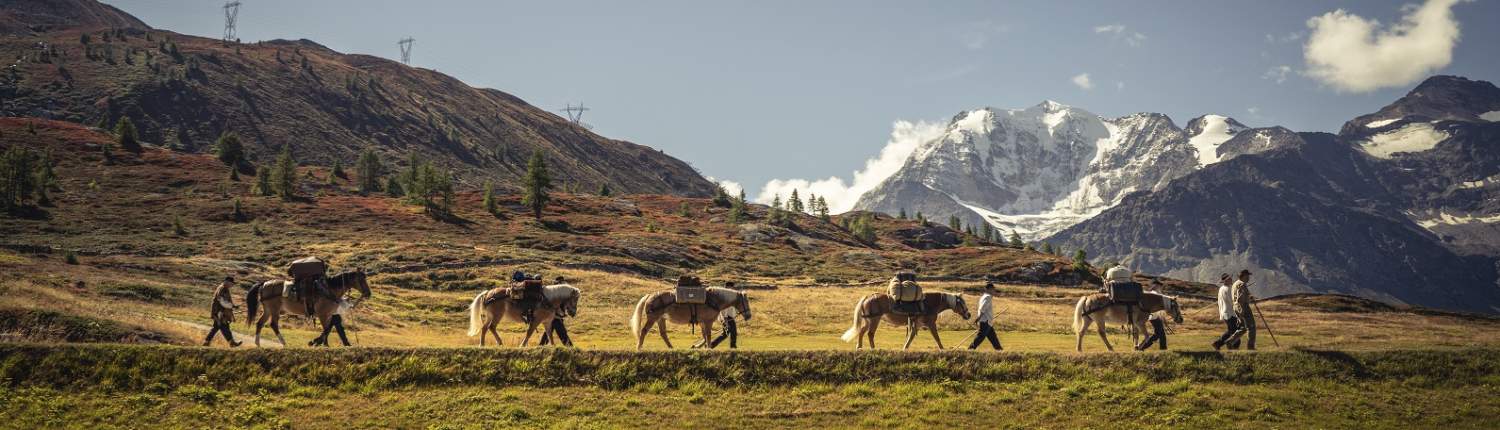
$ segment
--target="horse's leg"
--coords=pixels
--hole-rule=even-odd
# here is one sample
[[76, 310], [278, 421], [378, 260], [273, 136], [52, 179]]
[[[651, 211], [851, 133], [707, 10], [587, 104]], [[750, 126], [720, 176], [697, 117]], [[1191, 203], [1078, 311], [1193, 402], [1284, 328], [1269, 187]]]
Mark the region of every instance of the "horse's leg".
[[318, 322], [323, 325], [323, 333], [319, 334], [317, 338], [313, 341], [322, 346], [329, 346], [329, 331], [333, 331], [333, 315], [318, 315]]
[[1099, 336], [1108, 350], [1112, 352], [1113, 350], [1112, 346], [1107, 338], [1106, 333], [1106, 324], [1101, 321], [1097, 326]]
[[909, 317], [906, 326], [907, 331], [907, 335], [905, 343], [903, 347], [903, 351], [908, 350], [914, 339], [918, 331], [918, 327], [916, 325], [916, 321], [914, 321]]
[[538, 323], [537, 319], [532, 319], [532, 322], [529, 323], [527, 331], [522, 343], [520, 345], [521, 347], [525, 347], [529, 345], [529, 341], [534, 333]]
[[260, 335], [263, 328], [267, 323], [270, 317], [270, 313], [268, 309], [267, 311], [261, 314], [257, 321], [254, 336], [254, 344], [258, 347], [260, 347]]
[[871, 350], [876, 349], [875, 342], [877, 328], [880, 325], [881, 319], [880, 315], [870, 319], [866, 332], [869, 340], [869, 346]]
[[711, 320], [701, 322], [702, 329], [701, 331], [702, 339], [699, 346], [712, 348], [710, 346], [712, 341], [711, 336], [713, 332], [713, 328], [714, 320]]
[[1077, 352], [1082, 352], [1083, 339], [1088, 330], [1089, 327], [1092, 322], [1092, 318], [1085, 316], [1082, 319], [1082, 323], [1076, 334], [1076, 338], [1077, 342], [1076, 349]]
[[348, 347], [351, 345], [347, 338], [345, 331], [345, 327], [343, 323], [343, 319], [341, 315], [336, 314], [333, 319], [334, 327], [340, 339], [343, 346]]
[[938, 331], [936, 323], [936, 318], [930, 321], [925, 321], [925, 324], [933, 336], [937, 344], [939, 350], [945, 349], [941, 341]]
[[270, 326], [281, 344], [285, 348], [287, 344], [282, 334], [279, 330], [279, 320], [280, 314], [279, 310], [273, 313], [270, 322]]
[[671, 343], [667, 332], [666, 317], [664, 314], [660, 319], [657, 320], [658, 330], [662, 338], [668, 349], [672, 349], [673, 347]]

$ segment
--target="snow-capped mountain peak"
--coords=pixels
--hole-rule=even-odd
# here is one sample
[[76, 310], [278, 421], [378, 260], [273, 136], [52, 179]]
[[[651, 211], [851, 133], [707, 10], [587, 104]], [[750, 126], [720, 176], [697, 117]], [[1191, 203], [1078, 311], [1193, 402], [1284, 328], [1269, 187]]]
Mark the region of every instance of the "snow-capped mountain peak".
[[861, 198], [855, 208], [894, 213], [904, 209], [939, 216], [954, 214], [966, 219], [968, 224], [987, 223], [1029, 238], [1040, 238], [1094, 215], [1114, 205], [1131, 192], [1156, 189], [1171, 180], [1223, 159], [1217, 147], [1247, 128], [1231, 118], [1212, 114], [1192, 120], [1187, 131], [1177, 127], [1165, 114], [1141, 113], [1110, 119], [1050, 99], [1025, 109], [980, 108], [955, 114], [944, 135], [920, 145], [900, 170]]

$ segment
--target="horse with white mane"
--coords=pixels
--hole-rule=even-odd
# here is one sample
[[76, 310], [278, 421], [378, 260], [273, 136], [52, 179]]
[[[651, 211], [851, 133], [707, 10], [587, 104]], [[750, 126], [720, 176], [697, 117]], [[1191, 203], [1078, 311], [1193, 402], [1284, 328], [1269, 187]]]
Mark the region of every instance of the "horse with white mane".
[[525, 314], [525, 310], [512, 299], [509, 292], [512, 287], [500, 287], [478, 293], [469, 306], [470, 320], [467, 336], [480, 336], [480, 346], [485, 346], [485, 334], [493, 334], [498, 345], [504, 345], [495, 327], [503, 320], [523, 323], [528, 325], [525, 337], [520, 345], [527, 346], [535, 330], [539, 325], [544, 327], [543, 338], [551, 334], [553, 319], [559, 316], [572, 317], [577, 316], [577, 306], [581, 294], [579, 289], [567, 284], [559, 284], [543, 287], [543, 299], [532, 312], [532, 318], [528, 321]]
[[647, 294], [639, 300], [630, 320], [631, 331], [637, 340], [637, 350], [641, 349], [645, 338], [653, 325], [657, 326], [663, 340], [668, 348], [672, 347], [666, 331], [666, 320], [681, 324], [693, 324], [701, 327], [702, 345], [709, 345], [714, 323], [724, 309], [733, 308], [747, 321], [752, 317], [747, 296], [744, 292], [722, 287], [707, 287], [707, 303], [694, 305], [676, 302], [674, 291], [665, 291]]
[[1147, 319], [1150, 314], [1159, 311], [1166, 311], [1175, 323], [1182, 323], [1183, 319], [1176, 297], [1150, 292], [1141, 295], [1138, 308], [1132, 311], [1127, 304], [1112, 304], [1106, 294], [1094, 294], [1080, 298], [1075, 308], [1073, 326], [1077, 339], [1076, 351], [1081, 352], [1085, 332], [1091, 323], [1098, 323], [1098, 334], [1108, 350], [1114, 351], [1105, 333], [1105, 326], [1109, 323], [1125, 324], [1132, 329], [1132, 340], [1138, 342], [1139, 333], [1144, 332]]
[[937, 343], [939, 349], [944, 349], [936, 325], [939, 314], [948, 310], [952, 310], [965, 320], [971, 317], [963, 298], [960, 294], [941, 292], [927, 292], [923, 294], [924, 310], [922, 315], [907, 316], [894, 313], [896, 303], [893, 297], [886, 293], [873, 293], [861, 299], [854, 308], [853, 325], [840, 338], [846, 342], [859, 341], [855, 349], [862, 349], [867, 336], [873, 350], [875, 333], [883, 316], [888, 323], [898, 326], [908, 326], [907, 335], [903, 350], [909, 348], [921, 326], [928, 328]]

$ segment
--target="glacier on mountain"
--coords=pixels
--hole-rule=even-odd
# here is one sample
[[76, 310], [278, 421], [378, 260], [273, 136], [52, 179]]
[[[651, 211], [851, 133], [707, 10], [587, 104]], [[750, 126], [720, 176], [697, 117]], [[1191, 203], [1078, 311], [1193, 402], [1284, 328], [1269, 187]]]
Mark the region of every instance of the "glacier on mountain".
[[[933, 217], [956, 215], [973, 225], [981, 221], [1028, 239], [1042, 238], [1110, 208], [1132, 192], [1154, 190], [1183, 175], [1238, 154], [1224, 144], [1249, 128], [1226, 116], [1208, 115], [1193, 119], [1186, 129], [1179, 128], [1165, 115], [1144, 112], [1111, 119], [1053, 101], [1047, 101], [1025, 109], [983, 108], [962, 112], [952, 118], [942, 135], [917, 146], [898, 171], [861, 196], [854, 209], [888, 212], [922, 212]], [[1252, 143], [1236, 147], [1265, 146]]]

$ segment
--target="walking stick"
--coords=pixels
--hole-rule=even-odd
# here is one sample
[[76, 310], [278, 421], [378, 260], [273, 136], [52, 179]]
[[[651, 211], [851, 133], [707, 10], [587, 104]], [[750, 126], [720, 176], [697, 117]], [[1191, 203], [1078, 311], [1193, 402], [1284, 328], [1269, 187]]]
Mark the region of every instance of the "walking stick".
[[1268, 322], [1265, 318], [1263, 313], [1260, 309], [1257, 302], [1252, 302], [1258, 317], [1270, 335], [1273, 340], [1273, 344], [1279, 348], [1279, 343], [1276, 338]]

